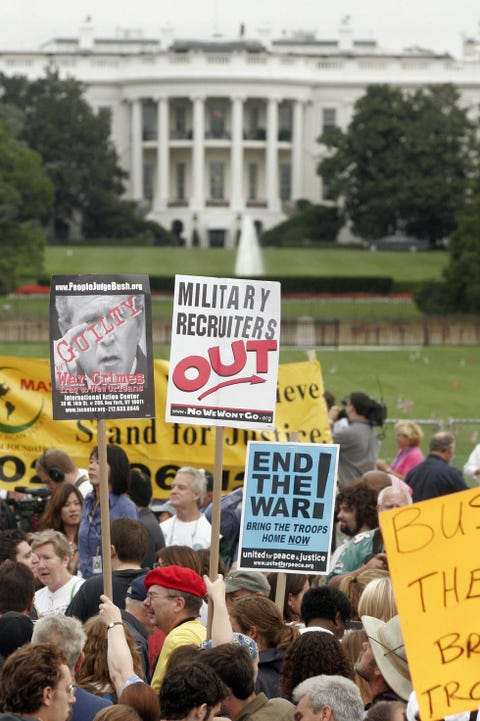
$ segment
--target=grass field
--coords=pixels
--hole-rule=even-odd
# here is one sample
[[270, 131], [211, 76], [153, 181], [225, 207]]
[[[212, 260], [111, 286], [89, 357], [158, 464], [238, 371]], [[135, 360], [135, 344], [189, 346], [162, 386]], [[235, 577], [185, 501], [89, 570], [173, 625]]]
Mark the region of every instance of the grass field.
[[[459, 468], [463, 465], [480, 432], [480, 414], [476, 395], [480, 365], [480, 349], [476, 347], [436, 347], [411, 350], [332, 350], [318, 349], [317, 357], [321, 364], [324, 386], [335, 394], [338, 402], [354, 390], [363, 390], [379, 400], [382, 396], [388, 408], [389, 419], [419, 419], [432, 422], [424, 427], [426, 439], [423, 445], [425, 451], [428, 438], [440, 422], [446, 429], [450, 418], [463, 419], [479, 419], [471, 423], [464, 422], [454, 424], [453, 429], [457, 436], [457, 452], [455, 463]], [[48, 344], [10, 344], [0, 343], [0, 354], [19, 357], [48, 358]], [[386, 437], [382, 444], [382, 455], [391, 460], [396, 450], [394, 434], [391, 424], [387, 424]], [[280, 359], [281, 363], [304, 361], [307, 357], [303, 351], [281, 351]], [[169, 358], [169, 349], [165, 346], [158, 346], [154, 348], [155, 358]]]
[[[81, 247], [49, 246], [46, 251], [45, 270], [48, 274], [122, 273], [127, 272], [171, 277], [177, 273], [230, 277], [234, 276], [236, 250], [221, 249], [153, 247]], [[448, 260], [448, 255], [446, 251], [424, 252], [405, 252], [371, 251], [347, 248], [333, 249], [280, 249], [268, 248], [262, 250], [266, 275], [273, 276], [373, 276], [390, 276], [399, 281], [420, 281], [439, 277]]]

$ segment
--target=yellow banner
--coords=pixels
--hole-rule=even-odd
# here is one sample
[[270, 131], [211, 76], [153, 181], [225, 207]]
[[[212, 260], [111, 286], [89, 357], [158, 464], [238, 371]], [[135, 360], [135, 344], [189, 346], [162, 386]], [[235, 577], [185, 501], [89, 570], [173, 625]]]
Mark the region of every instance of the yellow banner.
[[[86, 468], [91, 450], [96, 443], [96, 421], [53, 421], [52, 416], [51, 391], [49, 361], [0, 356], [0, 489], [13, 489], [15, 485], [30, 485], [35, 477], [34, 463], [43, 450], [50, 447], [60, 448], [70, 454], [80, 468]], [[152, 477], [155, 498], [168, 497], [171, 481], [178, 467], [189, 465], [213, 470], [214, 459], [215, 427], [164, 422], [169, 362], [159, 360], [154, 362], [156, 419], [140, 420], [111, 420], [107, 422], [107, 442], [121, 445], [127, 453], [132, 466], [145, 470]], [[320, 364], [316, 361], [298, 363], [280, 365], [277, 392], [275, 431], [252, 431], [244, 429], [225, 428], [223, 490], [231, 490], [241, 484], [243, 478], [247, 441], [252, 440], [289, 441], [291, 432], [298, 432], [300, 441], [317, 443], [332, 442], [323, 396], [323, 385]]]
[[480, 489], [475, 489], [451, 494], [381, 514], [380, 521], [397, 602], [411, 676], [418, 699], [422, 721], [428, 721], [478, 708], [480, 701], [479, 659], [480, 649], [480, 563], [476, 557], [479, 535]]

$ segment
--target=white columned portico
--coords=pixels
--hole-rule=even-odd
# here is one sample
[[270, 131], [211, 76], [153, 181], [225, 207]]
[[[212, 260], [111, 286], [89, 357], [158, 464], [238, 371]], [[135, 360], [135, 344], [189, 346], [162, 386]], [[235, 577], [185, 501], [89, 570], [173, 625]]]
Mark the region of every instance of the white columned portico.
[[196, 95], [193, 99], [193, 127], [192, 192], [190, 207], [195, 211], [199, 211], [203, 209], [205, 204], [204, 181], [204, 174], [205, 154], [204, 150], [205, 128], [205, 97]]
[[231, 158], [231, 199], [230, 204], [233, 211], [237, 213], [243, 212], [244, 208], [243, 175], [243, 109], [244, 97], [233, 97], [232, 106], [232, 135]]
[[302, 149], [303, 145], [303, 102], [299, 100], [294, 101], [293, 122], [292, 164], [292, 200], [295, 201], [303, 197], [302, 179], [303, 175]]
[[279, 212], [280, 208], [278, 178], [278, 98], [269, 98], [267, 109], [267, 133], [266, 156], [266, 184], [267, 206], [269, 211], [274, 212]]
[[132, 181], [131, 183], [133, 200], [138, 201], [143, 200], [143, 162], [142, 139], [142, 103], [140, 99], [135, 99], [131, 101], [131, 175]]
[[163, 97], [157, 99], [157, 177], [156, 186], [155, 209], [158, 212], [164, 211], [168, 207], [169, 193], [169, 120], [168, 111], [169, 107], [167, 98]]

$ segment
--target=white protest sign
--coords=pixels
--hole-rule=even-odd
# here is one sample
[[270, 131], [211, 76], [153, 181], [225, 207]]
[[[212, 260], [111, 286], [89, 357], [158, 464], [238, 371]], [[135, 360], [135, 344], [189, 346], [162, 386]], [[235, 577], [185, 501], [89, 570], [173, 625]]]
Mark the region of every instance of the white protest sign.
[[170, 359], [170, 369], [166, 408], [166, 422], [189, 423], [246, 428], [273, 429], [279, 354], [280, 316], [280, 283], [268, 281], [216, 278], [176, 275]]

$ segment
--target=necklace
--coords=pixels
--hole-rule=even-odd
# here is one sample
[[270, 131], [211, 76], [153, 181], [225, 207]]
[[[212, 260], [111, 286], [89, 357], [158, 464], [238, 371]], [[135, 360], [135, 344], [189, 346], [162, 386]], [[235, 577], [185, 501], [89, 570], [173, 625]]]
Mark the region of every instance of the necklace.
[[[172, 545], [177, 521], [177, 517], [176, 514], [173, 518], [169, 539], [168, 545]], [[198, 523], [201, 516], [198, 516], [196, 520], [193, 528], [193, 532], [191, 534], [190, 543], [190, 547], [194, 549], [194, 540], [197, 530]], [[188, 522], [184, 522], [180, 521], [182, 523], [186, 526], [193, 523], [192, 521]], [[180, 531], [182, 530], [180, 527]], [[185, 531], [187, 530], [185, 527]]]

